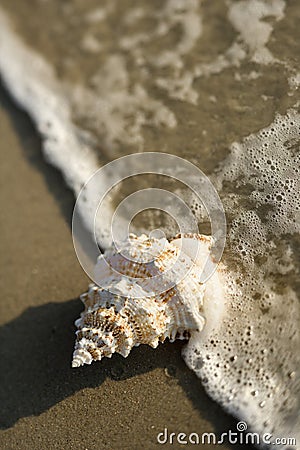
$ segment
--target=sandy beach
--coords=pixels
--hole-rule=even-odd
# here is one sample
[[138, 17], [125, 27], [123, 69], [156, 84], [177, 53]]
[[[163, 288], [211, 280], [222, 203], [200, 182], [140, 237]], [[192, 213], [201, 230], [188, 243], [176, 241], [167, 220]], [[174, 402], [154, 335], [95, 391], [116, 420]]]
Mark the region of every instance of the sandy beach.
[[[5, 91], [1, 88], [0, 128], [1, 132], [1, 203], [2, 207], [1, 240], [1, 340], [1, 427], [0, 448], [9, 450], [66, 449], [87, 450], [100, 449], [179, 448], [175, 445], [157, 445], [157, 435], [167, 427], [170, 432], [198, 433], [213, 432], [220, 434], [229, 429], [236, 430], [236, 421], [224, 413], [222, 409], [206, 395], [200, 381], [186, 366], [181, 357], [182, 343], [165, 344], [154, 350], [144, 346], [136, 348], [126, 360], [119, 355], [84, 368], [70, 369], [75, 333], [74, 321], [83, 308], [78, 297], [87, 287], [88, 280], [78, 263], [72, 245], [70, 222], [74, 200], [72, 194], [65, 186], [60, 174], [45, 162], [41, 153], [40, 140], [29, 118], [14, 106]], [[252, 447], [235, 445], [235, 449]], [[212, 448], [211, 444], [202, 448]]]
[[[270, 432], [279, 437], [295, 436], [299, 425], [299, 379], [296, 374], [299, 367], [299, 300], [299, 104], [300, 80], [298, 51], [300, 10], [297, 0], [222, 0], [218, 1], [176, 0], [134, 1], [94, 0], [84, 1], [2, 0], [0, 11], [0, 201], [2, 206], [0, 272], [0, 450], [119, 450], [199, 448], [250, 449], [255, 447], [240, 443], [187, 445], [176, 442], [179, 435], [214, 433], [218, 439], [224, 432], [237, 430], [237, 420], [225, 413], [220, 404], [258, 433]], [[222, 201], [227, 220], [226, 245], [221, 261], [230, 275], [226, 282], [225, 314], [207, 335], [194, 333], [198, 340], [186, 359], [189, 369], [182, 357], [183, 341], [161, 344], [156, 350], [144, 345], [134, 348], [126, 359], [119, 355], [78, 368], [71, 369], [76, 329], [74, 323], [84, 308], [78, 296], [87, 290], [90, 281], [77, 260], [72, 241], [71, 224], [75, 196], [96, 169], [124, 155], [149, 151], [174, 154], [196, 165], [209, 177]], [[199, 233], [212, 233], [204, 205], [182, 186], [163, 182], [158, 175], [127, 180], [110, 198], [99, 231], [109, 223], [111, 211], [123, 197], [143, 186], [172, 189], [185, 200], [198, 221]], [[159, 214], [142, 217], [147, 231], [164, 225], [161, 207]], [[94, 200], [91, 194], [81, 206], [85, 214]], [[168, 443], [160, 444], [156, 438], [167, 430]], [[174, 230], [165, 222], [166, 236]], [[109, 247], [102, 234], [97, 241]]]

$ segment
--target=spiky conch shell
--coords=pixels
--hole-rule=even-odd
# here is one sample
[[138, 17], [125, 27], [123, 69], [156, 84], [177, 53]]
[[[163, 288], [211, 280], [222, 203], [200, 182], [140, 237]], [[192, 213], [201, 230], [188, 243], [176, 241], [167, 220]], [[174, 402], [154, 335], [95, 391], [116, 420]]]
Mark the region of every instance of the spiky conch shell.
[[[165, 239], [154, 239], [144, 235], [139, 236], [131, 235], [122, 247], [122, 253], [109, 251], [99, 257], [96, 266], [96, 271], [101, 280], [101, 287], [91, 284], [87, 293], [80, 295], [85, 308], [80, 317], [75, 323], [77, 327], [75, 349], [73, 355], [72, 367], [76, 367], [111, 356], [116, 352], [127, 357], [133, 347], [142, 344], [147, 344], [155, 348], [167, 338], [171, 341], [188, 338], [193, 332], [201, 332], [208, 318], [210, 328], [219, 320], [223, 309], [220, 276], [220, 270], [217, 270], [207, 283], [200, 283], [200, 276], [204, 263], [210, 257], [210, 250], [213, 242], [209, 236], [190, 234], [192, 235], [179, 235], [169, 241]], [[197, 245], [197, 260], [192, 259], [189, 249]], [[185, 240], [185, 254], [181, 250], [182, 240]], [[154, 259], [148, 262], [149, 248]], [[206, 303], [204, 297], [209, 297]], [[172, 279], [176, 280], [172, 286]], [[124, 258], [124, 253], [129, 258]]]

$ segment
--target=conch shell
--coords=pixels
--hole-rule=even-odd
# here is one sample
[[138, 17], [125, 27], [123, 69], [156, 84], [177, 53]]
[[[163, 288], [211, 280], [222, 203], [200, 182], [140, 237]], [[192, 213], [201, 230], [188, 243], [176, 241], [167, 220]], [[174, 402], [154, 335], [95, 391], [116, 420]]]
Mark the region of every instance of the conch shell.
[[[213, 241], [209, 236], [191, 234], [179, 235], [170, 240], [151, 238], [145, 235], [137, 236], [131, 234], [128, 239], [117, 252], [109, 251], [99, 257], [95, 270], [98, 275], [100, 286], [91, 284], [87, 293], [80, 295], [85, 308], [80, 317], [75, 323], [77, 327], [75, 349], [73, 355], [72, 367], [76, 367], [112, 356], [115, 351], [126, 358], [133, 347], [142, 344], [147, 344], [155, 348], [164, 340], [187, 339], [194, 332], [201, 332], [208, 320], [210, 329], [218, 320], [223, 310], [223, 300], [219, 269], [205, 284], [199, 279], [206, 260], [213, 262], [210, 252]], [[209, 302], [204, 301], [209, 296]]]

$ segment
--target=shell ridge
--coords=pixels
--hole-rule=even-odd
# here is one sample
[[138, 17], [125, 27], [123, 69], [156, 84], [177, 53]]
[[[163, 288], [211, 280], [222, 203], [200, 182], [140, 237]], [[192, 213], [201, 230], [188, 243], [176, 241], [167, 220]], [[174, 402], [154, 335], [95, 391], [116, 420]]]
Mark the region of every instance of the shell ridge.
[[[209, 294], [213, 299], [213, 306], [217, 305], [218, 287], [214, 288], [214, 281], [210, 280], [210, 284], [201, 284], [199, 274], [203, 258], [208, 256], [213, 240], [209, 236], [190, 234], [178, 235], [169, 241], [151, 238], [145, 235], [137, 236], [131, 234], [121, 246], [121, 250], [131, 257], [137, 258], [138, 262], [127, 260], [112, 248], [98, 258], [96, 268], [100, 271], [101, 287], [90, 283], [88, 291], [80, 296], [85, 308], [75, 323], [77, 330], [72, 366], [77, 367], [118, 353], [127, 358], [133, 347], [142, 344], [147, 344], [155, 348], [159, 343], [167, 340], [186, 339], [193, 333], [201, 332], [206, 327], [207, 317], [212, 323], [209, 298], [204, 302], [207, 285]], [[199, 258], [195, 262], [193, 244], [202, 250]], [[185, 249], [181, 251], [179, 239], [184, 239]], [[119, 273], [112, 270], [110, 262], [115, 264], [114, 269], [120, 269]], [[152, 261], [146, 260], [150, 256], [156, 258]], [[102, 262], [107, 258], [107, 264]]]

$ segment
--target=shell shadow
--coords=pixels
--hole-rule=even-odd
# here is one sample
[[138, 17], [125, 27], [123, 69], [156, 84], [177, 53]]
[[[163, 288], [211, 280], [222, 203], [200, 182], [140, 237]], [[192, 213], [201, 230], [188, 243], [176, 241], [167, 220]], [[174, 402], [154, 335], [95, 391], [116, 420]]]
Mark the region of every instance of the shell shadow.
[[135, 348], [126, 360], [121, 355], [114, 355], [112, 359], [107, 359], [76, 369], [72, 369], [70, 364], [74, 345], [75, 330], [74, 321], [83, 309], [80, 299], [73, 299], [63, 303], [48, 303], [40, 306], [28, 308], [19, 317], [4, 325], [0, 329], [0, 358], [1, 362], [0, 399], [1, 408], [0, 417], [0, 428], [5, 429], [12, 427], [20, 418], [40, 414], [65, 398], [86, 387], [99, 387], [107, 377], [112, 379], [116, 382], [144, 373], [151, 371], [155, 368], [162, 367], [167, 371], [169, 383], [179, 383], [200, 413], [214, 425], [216, 432], [220, 434], [228, 429], [235, 429], [236, 425], [235, 419], [225, 413], [220, 406], [211, 400], [205, 392], [199, 379], [188, 368], [181, 357], [181, 347], [185, 344], [179, 341], [172, 344], [164, 343], [155, 350], [145, 345]]

